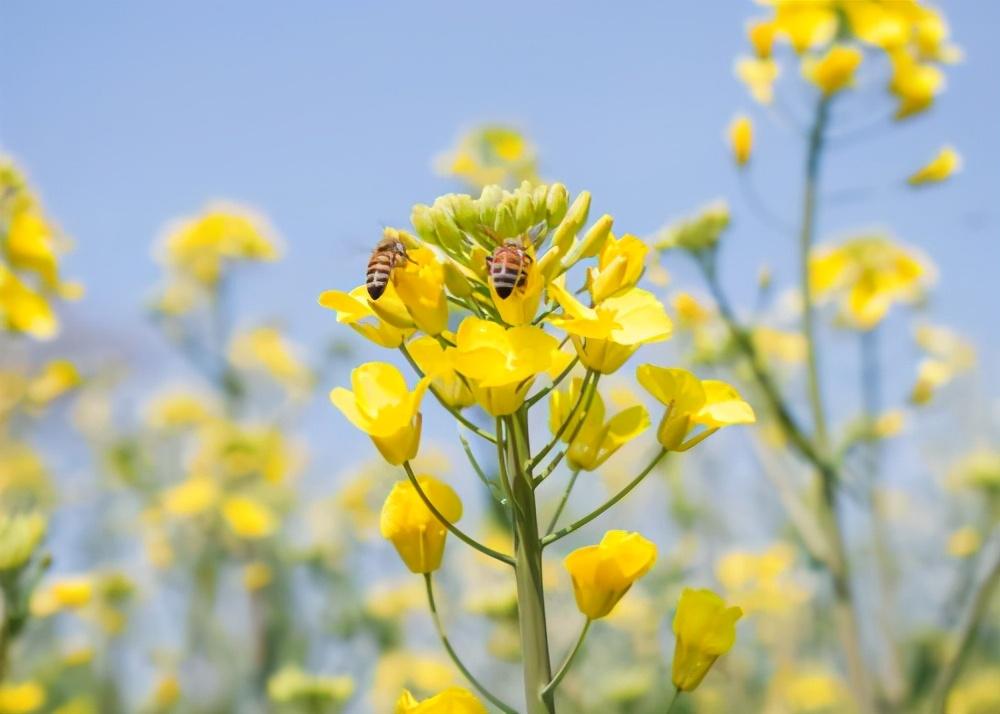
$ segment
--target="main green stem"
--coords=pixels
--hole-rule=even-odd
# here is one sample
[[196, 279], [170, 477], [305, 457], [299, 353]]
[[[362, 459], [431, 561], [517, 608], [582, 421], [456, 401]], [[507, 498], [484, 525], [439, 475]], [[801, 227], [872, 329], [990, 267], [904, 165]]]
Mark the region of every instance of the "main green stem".
[[511, 485], [515, 528], [515, 568], [526, 705], [527, 714], [555, 714], [554, 692], [544, 690], [552, 678], [548, 643], [542, 571], [542, 548], [539, 536], [534, 488], [531, 475], [527, 467], [530, 457], [524, 423], [519, 413], [506, 418], [506, 466]]
[[[803, 306], [802, 331], [807, 343], [807, 387], [815, 434], [815, 445], [823, 459], [828, 458], [829, 448], [826, 419], [820, 379], [812, 288], [810, 277], [810, 258], [814, 240], [820, 170], [831, 99], [825, 95], [818, 102], [813, 124], [809, 135], [805, 167], [805, 181], [799, 238], [800, 278]], [[875, 707], [860, 638], [860, 626], [857, 615], [845, 540], [838, 507], [836, 470], [820, 469], [820, 520], [829, 540], [828, 567], [831, 574], [835, 599], [834, 616], [847, 662], [848, 674], [860, 711], [864, 714], [874, 713]]]

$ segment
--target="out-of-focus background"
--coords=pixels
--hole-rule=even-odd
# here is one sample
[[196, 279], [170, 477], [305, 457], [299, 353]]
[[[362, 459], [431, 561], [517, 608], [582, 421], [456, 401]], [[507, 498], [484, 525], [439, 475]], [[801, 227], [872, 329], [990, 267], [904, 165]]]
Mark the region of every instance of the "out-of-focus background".
[[[539, 175], [594, 194], [593, 216], [612, 212], [617, 230], [645, 236], [715, 198], [727, 198], [734, 216], [723, 259], [724, 274], [741, 308], [751, 305], [758, 270], [766, 264], [779, 282], [795, 282], [794, 239], [773, 224], [797, 222], [801, 187], [802, 140], [812, 103], [789, 67], [780, 118], [755, 104], [733, 73], [734, 58], [746, 50], [744, 22], [758, 10], [749, 2], [678, 3], [642, 2], [611, 8], [597, 3], [204, 3], [184, 0], [171, 3], [4, 3], [0, 10], [0, 148], [23, 166], [51, 214], [75, 245], [62, 261], [63, 273], [86, 283], [84, 299], [61, 307], [63, 333], [36, 354], [73, 355], [85, 364], [122, 367], [115, 402], [133, 410], [164, 384], [199, 378], [149, 319], [148, 306], [162, 273], [154, 248], [169, 222], [221, 199], [253, 206], [273, 224], [286, 253], [278, 263], [248, 269], [233, 292], [231, 314], [274, 320], [311, 356], [327, 355], [332, 341], [348, 341], [356, 358], [330, 362], [296, 427], [311, 462], [298, 494], [325, 498], [347, 483], [350, 467], [372, 457], [372, 448], [330, 406], [325, 391], [347, 381], [350, 365], [380, 353], [353, 336], [316, 302], [322, 290], [359, 286], [372, 247], [386, 225], [407, 225], [411, 206], [463, 186], [435, 171], [434, 157], [451, 147], [463, 131], [488, 120], [518, 127], [539, 151]], [[965, 59], [947, 71], [947, 89], [927, 115], [893, 126], [890, 100], [879, 87], [859, 98], [838, 120], [861, 130], [844, 137], [826, 164], [819, 239], [883, 228], [933, 259], [939, 276], [923, 314], [956, 330], [977, 346], [979, 366], [968, 406], [939, 436], [985, 446], [996, 437], [999, 341], [997, 270], [1000, 265], [1000, 164], [999, 3], [950, 2], [943, 7]], [[73, 547], [108, 505], [72, 482], [91, 457], [58, 426], [43, 435], [53, 470], [88, 507], [51, 524], [56, 572], [72, 572], [87, 562]], [[723, 137], [726, 125], [741, 110], [756, 122], [751, 190], [769, 207], [766, 218], [741, 184]], [[963, 156], [962, 173], [932, 190], [908, 191], [904, 179], [947, 142]], [[885, 353], [885, 394], [889, 403], [903, 399], [912, 381], [916, 349], [901, 339]], [[832, 329], [823, 335], [832, 356], [827, 375], [835, 414], [848, 414], [854, 399], [836, 387], [856, 348]], [[129, 656], [120, 665], [136, 675], [122, 687], [129, 702], [144, 698], [160, 662]], [[904, 484], [921, 480], [922, 456], [895, 445], [891, 479]], [[730, 545], [767, 542], [754, 527], [757, 512], [733, 512]], [[730, 488], [718, 474], [754, 471], [717, 453], [709, 466], [719, 487]], [[667, 265], [675, 285], [696, 284], [692, 268], [681, 260]], [[149, 641], [171, 640], [169, 619], [153, 619]], [[352, 668], [344, 652], [313, 662], [320, 669]], [[400, 569], [387, 543], [378, 543], [372, 560]], [[462, 453], [449, 442], [447, 453], [458, 464]]]

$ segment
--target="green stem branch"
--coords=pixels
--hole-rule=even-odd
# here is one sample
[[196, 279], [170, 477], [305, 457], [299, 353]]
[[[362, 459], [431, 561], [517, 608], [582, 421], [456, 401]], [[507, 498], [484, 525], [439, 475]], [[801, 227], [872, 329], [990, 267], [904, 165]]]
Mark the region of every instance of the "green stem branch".
[[554, 691], [568, 672], [574, 660], [581, 649], [582, 646], [590, 627], [592, 620], [588, 618], [585, 623], [576, 642], [557, 672], [549, 683], [542, 690], [544, 694]]
[[562, 494], [561, 498], [546, 530], [546, 537], [554, 531], [560, 517], [568, 501], [568, 499], [574, 487], [580, 472], [580, 469], [575, 469], [572, 474], [568, 483]]

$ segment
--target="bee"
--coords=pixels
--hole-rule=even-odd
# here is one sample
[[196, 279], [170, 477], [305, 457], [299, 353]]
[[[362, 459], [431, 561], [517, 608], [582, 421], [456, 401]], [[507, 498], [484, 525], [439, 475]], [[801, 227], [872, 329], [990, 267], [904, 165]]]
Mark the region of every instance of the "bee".
[[528, 271], [533, 261], [530, 255], [526, 252], [522, 243], [519, 239], [506, 239], [486, 259], [489, 278], [498, 296], [502, 299], [508, 298], [515, 288], [523, 288], [526, 282]]
[[378, 300], [384, 292], [392, 272], [401, 262], [414, 262], [408, 255], [404, 244], [397, 238], [386, 237], [380, 240], [372, 253], [367, 266], [366, 281], [366, 287], [371, 300]]

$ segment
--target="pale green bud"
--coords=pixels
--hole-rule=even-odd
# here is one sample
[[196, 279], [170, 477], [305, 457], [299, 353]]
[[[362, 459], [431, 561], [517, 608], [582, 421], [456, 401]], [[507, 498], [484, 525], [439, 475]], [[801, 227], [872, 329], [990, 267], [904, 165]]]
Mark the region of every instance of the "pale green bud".
[[555, 230], [552, 240], [552, 244], [560, 253], [565, 254], [580, 230], [586, 222], [590, 208], [591, 194], [584, 190], [577, 197], [567, 211], [564, 217]]
[[436, 245], [439, 243], [436, 232], [430, 207], [425, 204], [415, 204], [411, 210], [410, 221], [417, 233], [425, 242]]
[[517, 227], [517, 233], [521, 234], [529, 230], [534, 223], [534, 215], [535, 211], [531, 192], [527, 190], [518, 191], [517, 203], [515, 209], [515, 219]]
[[472, 284], [459, 265], [455, 261], [446, 259], [443, 264], [443, 268], [445, 283], [447, 288], [450, 293], [458, 297], [466, 297], [474, 292]]
[[491, 227], [495, 224], [496, 212], [503, 200], [503, 191], [500, 186], [494, 185], [490, 185], [483, 188], [481, 195], [477, 202], [478, 204], [480, 223], [486, 226]]
[[463, 234], [448, 211], [442, 208], [433, 208], [431, 212], [433, 222], [440, 246], [445, 250], [452, 253], [460, 253], [462, 245], [464, 241]]
[[698, 215], [679, 221], [661, 232], [660, 239], [655, 246], [658, 250], [678, 248], [693, 252], [698, 252], [714, 248], [723, 232], [729, 225], [730, 217], [728, 206], [725, 201], [719, 200], [702, 209]]
[[479, 210], [474, 200], [468, 194], [452, 194], [450, 197], [449, 207], [455, 221], [462, 229], [468, 231], [478, 227], [479, 223]]
[[584, 236], [578, 249], [579, 259], [584, 259], [592, 257], [598, 254], [606, 242], [610, 234], [613, 223], [613, 219], [610, 215], [606, 214], [598, 219], [588, 230]]
[[532, 201], [534, 208], [533, 224], [537, 224], [547, 220], [547, 196], [549, 189], [547, 185], [539, 185], [533, 188]]
[[546, 201], [547, 224], [549, 228], [553, 228], [561, 222], [566, 215], [569, 203], [569, 198], [568, 191], [563, 183], [555, 183], [550, 186], [547, 194]]
[[513, 237], [519, 233], [515, 215], [515, 206], [510, 202], [506, 202], [498, 208], [493, 226], [495, 233], [502, 238]]
[[18, 569], [28, 562], [36, 550], [45, 533], [47, 524], [44, 516], [38, 513], [24, 513], [16, 515], [0, 514], [0, 572]]

